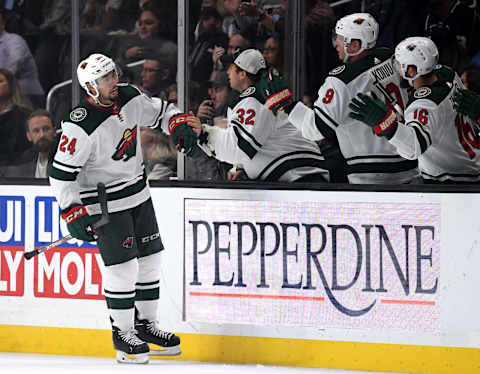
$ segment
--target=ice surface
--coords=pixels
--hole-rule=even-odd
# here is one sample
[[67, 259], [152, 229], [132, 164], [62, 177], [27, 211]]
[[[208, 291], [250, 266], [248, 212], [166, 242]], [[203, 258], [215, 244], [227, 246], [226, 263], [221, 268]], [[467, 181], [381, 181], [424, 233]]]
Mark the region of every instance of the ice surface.
[[0, 353], [0, 373], [5, 374], [93, 374], [121, 374], [125, 373], [132, 374], [140, 373], [185, 374], [249, 374], [253, 373], [260, 374], [357, 374], [365, 373], [374, 374], [379, 372], [348, 371], [342, 370], [307, 368], [299, 368], [257, 365], [242, 365], [220, 364], [152, 359], [148, 365], [119, 364], [112, 358], [103, 358], [67, 356], [9, 353]]

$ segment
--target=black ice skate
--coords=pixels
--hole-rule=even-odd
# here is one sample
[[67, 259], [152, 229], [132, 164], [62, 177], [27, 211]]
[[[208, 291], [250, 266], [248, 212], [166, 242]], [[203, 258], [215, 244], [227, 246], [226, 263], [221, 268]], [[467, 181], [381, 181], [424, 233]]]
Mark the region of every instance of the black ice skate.
[[114, 348], [117, 352], [116, 360], [120, 363], [128, 363], [145, 364], [149, 362], [149, 346], [136, 335], [136, 330], [132, 329], [128, 330], [121, 330], [113, 325], [112, 329], [112, 333]]
[[174, 334], [169, 332], [163, 331], [158, 327], [158, 323], [154, 321], [143, 320], [135, 319], [135, 328], [137, 331], [137, 336], [145, 342], [161, 347], [161, 349], [150, 349], [150, 356], [175, 356], [181, 354], [180, 342], [180, 338]]

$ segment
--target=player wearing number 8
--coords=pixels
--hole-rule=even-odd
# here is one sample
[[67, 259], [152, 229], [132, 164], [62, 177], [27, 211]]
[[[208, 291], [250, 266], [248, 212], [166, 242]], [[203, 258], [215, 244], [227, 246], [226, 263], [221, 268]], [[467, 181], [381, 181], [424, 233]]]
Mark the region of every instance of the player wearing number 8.
[[[388, 126], [384, 126], [386, 115], [390, 110], [386, 105], [367, 96], [360, 96], [354, 99], [350, 105], [352, 117], [362, 121], [374, 130], [377, 135], [388, 139], [391, 144], [395, 146], [399, 154], [408, 159], [418, 159], [420, 172], [424, 183], [478, 183], [480, 179], [480, 148], [477, 134], [472, 120], [458, 112], [453, 105], [453, 96], [464, 87], [457, 74], [449, 67], [438, 65], [438, 50], [432, 40], [422, 37], [411, 37], [399, 43], [395, 51], [395, 65], [402, 76], [414, 89], [405, 112], [403, 121], [396, 121]], [[371, 114], [375, 111], [379, 113], [378, 118], [373, 120]]]
[[378, 24], [369, 13], [355, 13], [341, 18], [336, 24], [333, 42], [342, 64], [332, 70], [319, 90], [313, 111], [299, 102], [290, 113], [289, 119], [297, 128], [301, 129], [304, 136], [315, 141], [327, 142], [338, 146], [346, 162], [346, 174], [350, 183], [392, 184], [407, 183], [418, 175], [417, 161], [404, 159], [397, 153], [395, 147], [382, 137], [371, 137], [371, 130], [355, 119], [348, 116], [348, 103], [360, 92], [367, 92], [401, 111], [408, 98], [407, 90], [400, 86], [401, 78], [393, 66], [392, 59], [393, 51], [386, 48], [374, 48], [378, 34]]

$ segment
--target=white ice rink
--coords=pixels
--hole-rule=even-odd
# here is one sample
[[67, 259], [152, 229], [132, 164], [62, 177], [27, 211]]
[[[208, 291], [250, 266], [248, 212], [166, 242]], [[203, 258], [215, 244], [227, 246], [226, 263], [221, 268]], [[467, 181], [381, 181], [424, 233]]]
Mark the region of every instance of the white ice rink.
[[298, 368], [253, 365], [234, 365], [162, 360], [153, 360], [147, 365], [117, 364], [113, 358], [101, 358], [28, 354], [6, 353], [0, 353], [0, 374], [106, 374], [135, 374], [139, 373], [184, 374], [249, 374], [253, 373], [258, 374], [358, 374], [366, 373], [373, 374], [380, 372], [349, 371], [328, 369]]

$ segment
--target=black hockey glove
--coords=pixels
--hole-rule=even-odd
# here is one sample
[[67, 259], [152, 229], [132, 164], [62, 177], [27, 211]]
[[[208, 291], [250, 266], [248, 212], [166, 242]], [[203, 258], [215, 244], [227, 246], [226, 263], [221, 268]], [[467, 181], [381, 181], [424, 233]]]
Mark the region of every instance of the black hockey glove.
[[459, 113], [467, 116], [476, 121], [479, 126], [480, 124], [480, 96], [473, 92], [469, 90], [463, 89], [458, 89], [455, 93], [453, 97], [453, 101], [454, 109]]
[[97, 234], [93, 228], [93, 224], [96, 220], [91, 216], [88, 213], [83, 205], [75, 204], [63, 210], [62, 209], [61, 217], [66, 221], [69, 232], [73, 237], [81, 240], [90, 242], [96, 240], [95, 234]]
[[177, 115], [171, 118], [168, 125], [169, 132], [176, 147], [178, 151], [183, 152], [186, 156], [190, 157], [194, 156], [197, 146], [197, 136], [191, 127], [187, 123], [188, 114], [180, 114], [182, 115]]
[[362, 122], [371, 127], [376, 135], [387, 137], [387, 139], [391, 139], [395, 133], [398, 126], [396, 113], [384, 103], [365, 94], [359, 93], [356, 98], [353, 98], [349, 105], [351, 112], [349, 113], [349, 117]]

